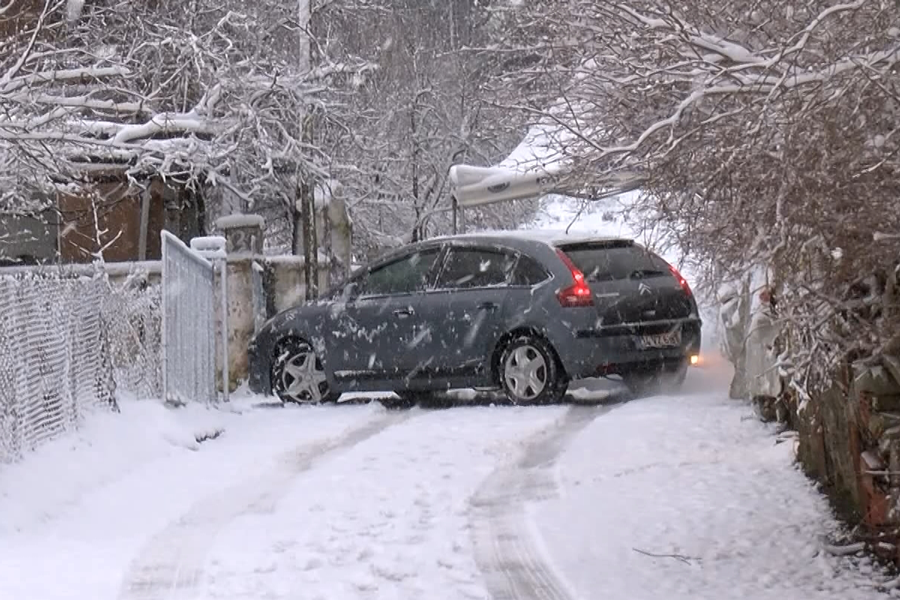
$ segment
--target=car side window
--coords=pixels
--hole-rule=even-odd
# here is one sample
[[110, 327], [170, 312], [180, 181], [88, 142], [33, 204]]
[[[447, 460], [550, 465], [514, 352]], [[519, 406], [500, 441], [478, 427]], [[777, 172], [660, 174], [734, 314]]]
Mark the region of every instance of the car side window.
[[428, 274], [431, 270], [439, 253], [439, 248], [433, 248], [416, 252], [385, 265], [378, 267], [359, 279], [353, 291], [353, 296], [382, 295], [393, 295], [406, 294], [424, 290], [426, 286]]
[[516, 256], [502, 251], [476, 248], [451, 248], [437, 282], [436, 287], [440, 289], [466, 289], [507, 285], [516, 260]]
[[535, 259], [521, 254], [515, 268], [510, 283], [516, 286], [532, 286], [542, 282], [549, 278], [549, 274]]

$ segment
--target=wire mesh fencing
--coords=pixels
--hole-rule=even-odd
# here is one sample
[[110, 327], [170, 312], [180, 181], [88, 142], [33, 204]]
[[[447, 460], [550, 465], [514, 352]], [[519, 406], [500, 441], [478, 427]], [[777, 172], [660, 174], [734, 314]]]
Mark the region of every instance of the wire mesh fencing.
[[63, 276], [51, 273], [37, 272], [0, 278], [0, 392], [0, 462], [11, 462], [26, 452], [75, 427], [85, 414], [100, 407], [115, 407], [115, 385], [110, 350], [103, 322], [103, 303], [109, 289], [104, 277]]
[[139, 272], [111, 280], [102, 269], [82, 265], [63, 268], [16, 269], [13, 275], [0, 273], [0, 434], [0, 463], [15, 461], [27, 452], [76, 427], [91, 411], [115, 409], [117, 390], [141, 398], [160, 398], [162, 393], [161, 354], [161, 289], [146, 273]]
[[115, 408], [117, 392], [140, 398], [162, 398], [171, 403], [217, 400], [216, 355], [215, 277], [212, 263], [167, 232], [163, 232], [163, 260], [152, 263], [120, 263], [109, 265], [70, 265], [63, 267], [18, 267], [0, 270], [0, 463], [15, 461], [26, 452], [75, 427], [93, 410]]
[[150, 398], [157, 399], [162, 397], [162, 374], [161, 359], [162, 337], [162, 300], [160, 283], [152, 283], [146, 273], [135, 273], [123, 280], [110, 282], [102, 309], [104, 324], [107, 330], [115, 381], [119, 390], [141, 399]]

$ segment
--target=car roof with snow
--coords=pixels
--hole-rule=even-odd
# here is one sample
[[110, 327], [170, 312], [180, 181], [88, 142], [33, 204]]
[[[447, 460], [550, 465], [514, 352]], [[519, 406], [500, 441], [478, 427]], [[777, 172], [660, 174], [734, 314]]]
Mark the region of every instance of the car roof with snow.
[[554, 246], [565, 244], [602, 241], [621, 241], [634, 242], [631, 238], [605, 236], [588, 232], [567, 232], [563, 230], [556, 230], [544, 229], [542, 230], [494, 230], [444, 236], [433, 238], [427, 241], [455, 241], [492, 242], [507, 243], [514, 241], [536, 242]]

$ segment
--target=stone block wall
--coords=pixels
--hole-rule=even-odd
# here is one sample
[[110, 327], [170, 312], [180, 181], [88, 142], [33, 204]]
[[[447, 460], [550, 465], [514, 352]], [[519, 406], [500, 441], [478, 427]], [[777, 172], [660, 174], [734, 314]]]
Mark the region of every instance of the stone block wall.
[[[791, 424], [799, 433], [798, 459], [808, 475], [823, 484], [840, 516], [852, 523], [860, 523], [873, 536], [900, 534], [900, 358], [886, 356], [876, 361], [851, 365], [839, 373], [833, 386], [812, 401], [798, 406], [795, 401]], [[900, 550], [895, 550], [891, 558], [900, 564]]]

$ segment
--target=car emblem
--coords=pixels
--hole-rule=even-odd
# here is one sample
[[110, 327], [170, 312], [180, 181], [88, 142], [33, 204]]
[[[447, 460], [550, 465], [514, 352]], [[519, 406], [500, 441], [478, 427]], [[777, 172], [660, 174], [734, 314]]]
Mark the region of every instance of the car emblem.
[[649, 294], [653, 293], [650, 287], [646, 284], [642, 282], [643, 283], [639, 283], [639, 291], [641, 295]]

